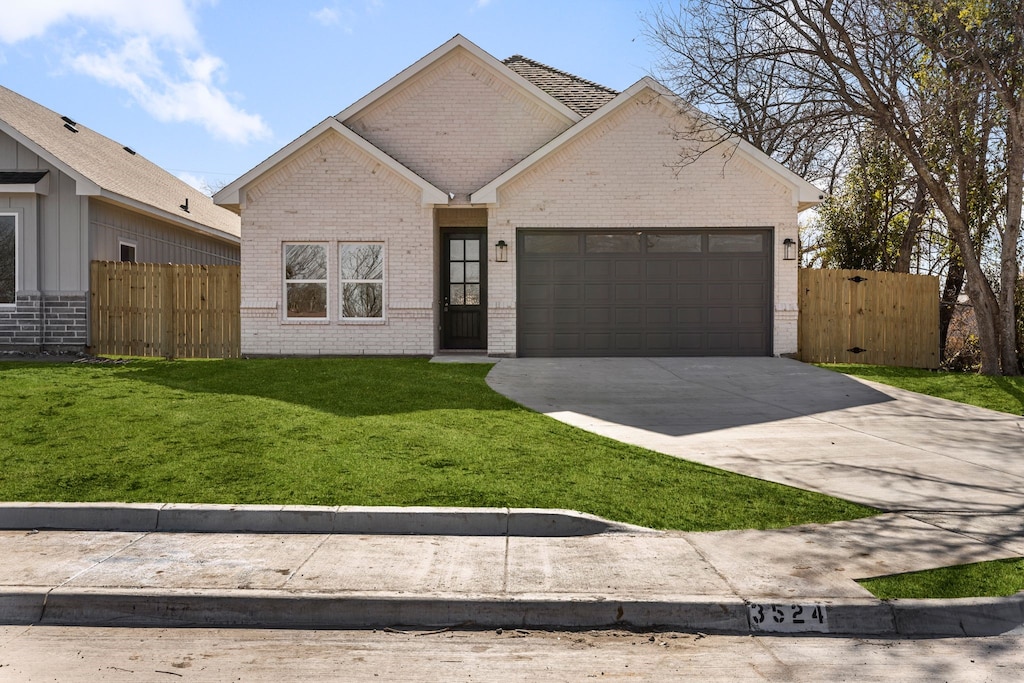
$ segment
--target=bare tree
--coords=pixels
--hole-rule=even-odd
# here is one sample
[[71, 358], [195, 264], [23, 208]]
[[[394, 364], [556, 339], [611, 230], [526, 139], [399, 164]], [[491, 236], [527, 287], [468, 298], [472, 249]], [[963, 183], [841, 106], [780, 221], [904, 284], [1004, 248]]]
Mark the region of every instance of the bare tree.
[[[911, 0], [897, 5], [882, 0], [699, 0], [693, 12], [680, 6], [678, 13], [656, 12], [652, 33], [657, 41], [674, 36], [666, 31], [674, 19], [680, 37], [699, 36], [696, 45], [717, 63], [701, 67], [694, 51], [682, 65], [696, 67], [698, 76], [683, 75], [681, 94], [714, 107], [716, 95], [725, 99], [737, 81], [743, 94], [759, 82], [774, 85], [778, 94], [768, 101], [769, 122], [805, 123], [811, 130], [816, 120], [825, 128], [860, 119], [881, 133], [900, 151], [940, 213], [960, 254], [967, 290], [977, 315], [983, 372], [987, 374], [1019, 374], [1011, 291], [1019, 270], [1020, 200], [1024, 167], [1024, 137], [1021, 80], [1024, 33], [1019, 4], [1003, 0]], [[981, 260], [985, 237], [960, 189], [973, 168], [1005, 169], [1005, 215], [999, 227], [1000, 247], [999, 298], [988, 280]], [[992, 140], [962, 134], [949, 138], [935, 134], [971, 120], [975, 123], [991, 102], [1002, 141], [1003, 156], [994, 159]], [[733, 125], [730, 132], [746, 135], [743, 116], [724, 116], [713, 109], [712, 114]], [[702, 30], [719, 42], [719, 48], [699, 39]], [[770, 132], [777, 124], [761, 124]], [[743, 81], [731, 76], [745, 73]]]

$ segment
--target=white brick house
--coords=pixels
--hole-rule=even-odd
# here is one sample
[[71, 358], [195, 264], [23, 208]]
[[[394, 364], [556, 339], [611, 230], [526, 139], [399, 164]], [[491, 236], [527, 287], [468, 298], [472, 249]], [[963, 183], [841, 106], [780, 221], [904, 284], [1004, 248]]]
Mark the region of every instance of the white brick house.
[[731, 141], [695, 156], [690, 109], [658, 83], [646, 77], [621, 93], [518, 56], [499, 61], [459, 35], [335, 116], [326, 119], [215, 195], [215, 202], [240, 213], [242, 220], [242, 353], [247, 354], [429, 354], [471, 348], [494, 356], [767, 355], [797, 351], [797, 213], [819, 202], [820, 191], [743, 141]]

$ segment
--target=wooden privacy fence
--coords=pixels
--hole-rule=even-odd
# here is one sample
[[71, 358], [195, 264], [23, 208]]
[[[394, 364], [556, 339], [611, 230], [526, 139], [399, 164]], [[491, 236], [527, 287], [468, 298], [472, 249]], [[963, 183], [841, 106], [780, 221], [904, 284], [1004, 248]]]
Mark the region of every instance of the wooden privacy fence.
[[102, 354], [198, 358], [238, 357], [240, 353], [240, 268], [236, 266], [210, 265], [185, 265], [109, 262], [93, 261], [90, 273], [90, 327], [92, 352]]
[[799, 356], [805, 362], [857, 363], [926, 368], [937, 368], [939, 364], [939, 283], [937, 277], [872, 271], [799, 269]]

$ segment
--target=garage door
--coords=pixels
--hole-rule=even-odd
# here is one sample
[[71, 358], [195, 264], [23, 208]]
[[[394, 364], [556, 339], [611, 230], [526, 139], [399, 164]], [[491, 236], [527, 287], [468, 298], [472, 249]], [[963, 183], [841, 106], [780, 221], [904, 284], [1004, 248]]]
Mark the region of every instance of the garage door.
[[673, 231], [519, 230], [517, 237], [518, 271], [517, 344], [521, 356], [755, 356], [771, 354], [771, 231], [766, 229]]

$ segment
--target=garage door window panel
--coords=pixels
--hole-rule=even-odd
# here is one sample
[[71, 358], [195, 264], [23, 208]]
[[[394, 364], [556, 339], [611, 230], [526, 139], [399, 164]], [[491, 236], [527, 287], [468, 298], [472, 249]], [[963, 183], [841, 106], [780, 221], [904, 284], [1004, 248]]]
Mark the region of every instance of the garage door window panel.
[[714, 253], [763, 252], [764, 248], [763, 234], [733, 234], [722, 233], [708, 235], [709, 243], [709, 251]]
[[646, 236], [647, 246], [647, 253], [702, 253], [702, 236], [698, 234], [651, 234]]
[[585, 248], [587, 254], [607, 254], [640, 253], [641, 249], [641, 236], [634, 234], [586, 234], [585, 239]]

